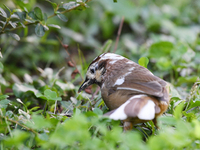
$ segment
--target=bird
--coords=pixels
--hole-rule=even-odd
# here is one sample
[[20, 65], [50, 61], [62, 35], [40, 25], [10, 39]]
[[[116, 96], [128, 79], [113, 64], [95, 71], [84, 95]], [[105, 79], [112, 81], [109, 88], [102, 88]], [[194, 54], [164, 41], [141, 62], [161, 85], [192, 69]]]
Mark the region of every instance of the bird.
[[103, 115], [115, 120], [121, 120], [123, 123], [123, 127], [124, 131], [132, 130], [133, 126], [140, 123], [144, 123], [152, 120], [155, 126], [157, 127], [157, 117], [163, 114], [167, 109], [169, 105], [170, 100], [169, 91], [169, 87], [166, 81], [156, 76], [150, 71], [146, 68], [120, 55], [113, 53], [103, 53], [95, 58], [88, 67], [85, 80], [81, 85], [78, 91], [79, 92], [83, 91], [89, 86], [93, 84], [100, 86], [101, 94], [103, 100], [109, 110], [109, 111]]

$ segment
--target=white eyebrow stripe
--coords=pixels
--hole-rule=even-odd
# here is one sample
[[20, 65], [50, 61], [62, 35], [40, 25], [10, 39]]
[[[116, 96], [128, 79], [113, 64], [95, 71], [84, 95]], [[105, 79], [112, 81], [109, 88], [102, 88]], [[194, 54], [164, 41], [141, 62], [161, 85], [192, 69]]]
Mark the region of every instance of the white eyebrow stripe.
[[105, 56], [104, 54], [102, 58], [101, 56], [101, 60], [109, 59], [118, 60], [127, 59], [124, 57], [116, 54], [110, 53], [106, 53]]
[[117, 87], [117, 90], [128, 90], [140, 92], [144, 93], [145, 92], [137, 89], [136, 89], [124, 87]]

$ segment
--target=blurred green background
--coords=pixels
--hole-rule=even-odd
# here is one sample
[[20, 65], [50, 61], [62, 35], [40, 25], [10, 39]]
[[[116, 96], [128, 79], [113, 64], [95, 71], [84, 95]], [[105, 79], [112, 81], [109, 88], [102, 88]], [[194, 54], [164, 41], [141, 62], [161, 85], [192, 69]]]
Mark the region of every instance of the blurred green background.
[[[0, 149], [69, 149], [145, 149], [155, 150], [168, 149], [199, 149], [200, 129], [200, 83], [199, 79], [200, 73], [200, 0], [119, 0], [115, 2], [111, 0], [86, 0], [66, 1], [54, 0], [49, 1], [41, 0], [0, 0], [0, 51], [3, 56], [0, 61]], [[145, 64], [149, 61], [147, 68], [153, 73], [167, 81], [171, 84], [171, 102], [167, 111], [159, 120], [160, 130], [156, 130], [152, 122], [135, 126], [132, 132], [123, 133], [119, 122], [103, 118], [102, 114], [108, 111], [99, 93], [95, 93], [97, 85], [85, 92], [77, 93], [79, 87], [85, 76], [86, 70], [91, 61], [98, 55], [105, 51], [113, 52], [118, 34], [119, 25], [124, 17], [122, 29], [117, 47], [116, 53], [124, 56], [138, 63]], [[15, 11], [15, 16], [8, 20], [11, 11]], [[22, 28], [17, 28], [27, 23], [33, 24]], [[66, 10], [71, 10], [62, 15], [59, 13]], [[80, 3], [76, 9], [70, 9]], [[5, 31], [3, 25], [8, 22]], [[43, 14], [43, 19], [38, 19], [41, 14]], [[45, 16], [49, 18], [45, 21]]]
[[[68, 51], [72, 55], [78, 65], [80, 65], [78, 54], [78, 48], [82, 51], [88, 63], [94, 58], [102, 52], [103, 44], [110, 39], [113, 41], [109, 50], [113, 51], [119, 25], [123, 16], [125, 18], [116, 54], [120, 54], [136, 62], [142, 56], [148, 57], [150, 61], [148, 68], [154, 72], [158, 76], [163, 77], [167, 80], [176, 84], [182, 84], [177, 80], [182, 76], [198, 75], [200, 71], [199, 65], [200, 61], [199, 31], [200, 29], [199, 22], [200, 0], [194, 0], [192, 1], [188, 0], [176, 1], [170, 0], [166, 1], [152, 0], [148, 1], [144, 0], [139, 1], [135, 0], [118, 1], [116, 4], [111, 0], [93, 0], [86, 4], [90, 6], [84, 10], [74, 10], [64, 15], [69, 19], [66, 23], [62, 21], [56, 16], [48, 20], [47, 23], [60, 25], [61, 29], [50, 28], [43, 37], [37, 37], [34, 32], [35, 26], [29, 26], [28, 29], [19, 29], [15, 31], [22, 39], [18, 42], [11, 37], [4, 34], [1, 35], [1, 39], [0, 46], [3, 57], [2, 61], [5, 67], [5, 78], [10, 79], [11, 73], [21, 78], [26, 73], [35, 75], [37, 66], [43, 68], [47, 67], [51, 67], [55, 69], [59, 69], [64, 66], [67, 68], [66, 61], [69, 57], [56, 37], [62, 39], [63, 43], [69, 45]], [[36, 6], [40, 7], [48, 16], [52, 15], [53, 11], [51, 4], [46, 1], [26, 0], [25, 3], [28, 10], [32, 10]], [[0, 1], [0, 5], [5, 4], [12, 9], [20, 6], [14, 5], [19, 1], [15, 0]], [[54, 1], [58, 4], [62, 4], [62, 1]], [[65, 3], [69, 1], [63, 1]]]

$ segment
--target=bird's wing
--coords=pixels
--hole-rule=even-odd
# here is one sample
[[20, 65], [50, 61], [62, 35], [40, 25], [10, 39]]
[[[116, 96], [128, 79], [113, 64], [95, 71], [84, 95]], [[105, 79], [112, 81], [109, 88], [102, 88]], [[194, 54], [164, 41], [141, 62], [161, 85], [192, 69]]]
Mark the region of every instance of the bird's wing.
[[114, 89], [117, 90], [124, 90], [129, 91], [135, 95], [138, 94], [145, 94], [153, 96], [162, 98], [164, 95], [165, 90], [165, 86], [167, 85], [165, 81], [155, 76], [147, 69], [143, 67], [139, 66], [140, 67], [135, 67], [135, 69], [121, 76], [117, 79], [116, 80], [113, 86]]
[[116, 120], [125, 120], [128, 118], [138, 118], [141, 120], [151, 120], [155, 118], [155, 115], [161, 112], [161, 110], [158, 105], [158, 102], [157, 102], [152, 98], [145, 95], [134, 95], [123, 104], [119, 107], [118, 108], [108, 112], [109, 113], [104, 114], [104, 116], [109, 116], [109, 118]]

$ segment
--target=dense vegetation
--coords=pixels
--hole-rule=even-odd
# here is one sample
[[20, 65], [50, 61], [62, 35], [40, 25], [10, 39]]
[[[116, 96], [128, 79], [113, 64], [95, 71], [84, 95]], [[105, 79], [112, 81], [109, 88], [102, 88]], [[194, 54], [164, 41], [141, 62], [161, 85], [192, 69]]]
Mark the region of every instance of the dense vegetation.
[[[200, 0], [165, 1], [155, 0], [127, 0], [123, 1], [101, 0], [97, 1], [93, 0], [60, 1], [54, 0], [41, 1], [31, 0], [1, 0], [0, 5], [0, 122], [0, 150], [15, 149], [25, 150], [34, 149], [93, 149], [150, 149], [154, 150], [169, 149], [200, 149], [200, 82], [199, 78], [200, 72], [200, 20], [199, 16], [200, 6]], [[78, 94], [77, 90], [84, 79], [87, 66], [96, 56], [105, 51], [113, 51], [145, 66], [158, 76], [171, 83], [171, 102], [169, 108], [165, 114], [159, 118], [159, 130], [155, 129], [152, 122], [136, 125], [132, 131], [123, 133], [120, 121], [114, 121], [102, 116], [107, 110], [96, 85], [92, 86], [85, 91]]]

